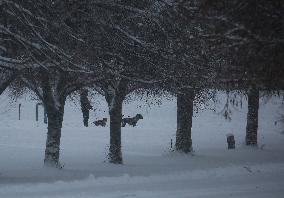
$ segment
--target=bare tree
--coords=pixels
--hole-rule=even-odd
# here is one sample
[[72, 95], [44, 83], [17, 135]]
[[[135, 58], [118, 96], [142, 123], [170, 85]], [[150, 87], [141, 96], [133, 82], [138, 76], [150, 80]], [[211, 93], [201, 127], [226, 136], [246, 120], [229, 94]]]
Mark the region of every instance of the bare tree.
[[[12, 49], [5, 53], [5, 57], [0, 56], [0, 62], [3, 68], [7, 68], [11, 66], [14, 70], [19, 71], [17, 78], [21, 80], [28, 88], [35, 92], [46, 108], [48, 116], [48, 129], [44, 164], [55, 167], [60, 166], [59, 160], [60, 138], [66, 98], [69, 94], [93, 83], [99, 79], [103, 78], [103, 74], [98, 78], [99, 72], [93, 63], [88, 62], [90, 58], [83, 59], [88, 52], [87, 46], [83, 44], [84, 35], [80, 35], [81, 26], [75, 30], [70, 21], [75, 20], [74, 25], [78, 22], [81, 16], [76, 15], [74, 16], [69, 13], [63, 11], [69, 8], [71, 9], [82, 4], [73, 4], [69, 2], [41, 1], [34, 2], [18, 1], [1, 1], [1, 9], [5, 14], [6, 18], [1, 26], [1, 32], [6, 38], [0, 41], [5, 46], [19, 46], [18, 50]], [[75, 9], [75, 14], [81, 10]], [[95, 75], [94, 71], [98, 72]]]
[[[215, 27], [219, 37], [211, 38], [215, 42], [219, 41], [218, 50], [228, 61], [228, 66], [222, 68], [219, 78], [229, 83], [229, 87], [241, 90], [248, 96], [248, 112], [247, 117], [246, 140], [246, 145], [257, 145], [258, 114], [259, 104], [259, 96], [261, 91], [269, 91], [284, 90], [283, 82], [284, 72], [283, 63], [284, 57], [284, 43], [283, 30], [284, 24], [283, 19], [284, 3], [281, 1], [253, 1], [235, 0], [233, 1], [204, 1], [204, 5], [208, 18], [212, 19], [216, 23]], [[216, 82], [224, 84], [220, 80]]]

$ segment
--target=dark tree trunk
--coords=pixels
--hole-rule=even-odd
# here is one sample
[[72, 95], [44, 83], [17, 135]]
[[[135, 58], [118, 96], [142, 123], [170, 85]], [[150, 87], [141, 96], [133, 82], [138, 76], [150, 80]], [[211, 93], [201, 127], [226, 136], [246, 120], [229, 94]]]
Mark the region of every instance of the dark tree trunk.
[[177, 95], [177, 122], [176, 143], [176, 150], [182, 152], [187, 153], [192, 151], [192, 145], [191, 132], [192, 124], [193, 108], [193, 104], [195, 95], [193, 90], [185, 90], [183, 91]]
[[250, 145], [257, 146], [257, 137], [258, 123], [258, 119], [259, 101], [259, 92], [257, 89], [253, 88], [248, 91], [248, 110], [247, 117], [246, 136], [246, 145]]
[[120, 80], [116, 87], [116, 88], [111, 87], [112, 91], [108, 92], [105, 93], [106, 100], [108, 104], [109, 109], [110, 121], [110, 137], [109, 158], [109, 162], [111, 163], [118, 164], [122, 164], [123, 162], [121, 147], [121, 126], [122, 112], [122, 108], [123, 102], [127, 94], [128, 90], [127, 88], [128, 82], [127, 80]]
[[66, 102], [60, 103], [60, 107], [56, 108], [53, 106], [47, 106], [48, 122], [48, 130], [47, 135], [46, 146], [44, 164], [47, 166], [56, 167], [60, 167], [59, 159], [60, 149], [60, 145], [61, 131], [63, 119], [64, 111], [64, 103]]
[[111, 163], [118, 164], [122, 164], [123, 162], [121, 148], [121, 126], [122, 110], [122, 106], [123, 100], [118, 97], [114, 96], [111, 100], [107, 100], [113, 102], [108, 102], [109, 107], [110, 123], [110, 138], [109, 157], [109, 162]]
[[61, 130], [62, 126], [66, 96], [64, 93], [64, 89], [58, 84], [55, 89], [50, 81], [50, 76], [46, 72], [42, 72], [42, 88], [43, 94], [42, 98], [43, 104], [46, 108], [48, 119], [48, 128], [45, 153], [44, 164], [45, 166], [56, 167], [60, 167], [59, 159], [60, 147]]

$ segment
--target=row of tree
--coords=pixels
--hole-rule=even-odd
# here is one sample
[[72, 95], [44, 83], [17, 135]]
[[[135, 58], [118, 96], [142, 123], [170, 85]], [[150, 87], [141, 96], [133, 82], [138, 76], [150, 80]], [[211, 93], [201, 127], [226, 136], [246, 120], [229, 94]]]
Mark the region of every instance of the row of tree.
[[137, 1], [121, 0], [94, 0], [90, 1], [60, 0], [0, 0], [0, 94], [13, 82], [34, 92], [46, 107], [48, 116], [48, 130], [44, 163], [50, 166], [59, 166], [60, 138], [66, 97], [78, 90], [91, 87], [104, 96], [109, 106], [110, 124], [110, 139], [109, 158], [112, 163], [122, 163], [121, 142], [121, 123], [123, 102], [129, 94], [135, 91], [139, 93], [146, 92], [151, 95], [166, 91], [177, 95], [177, 126], [176, 149], [185, 152], [190, 152], [192, 148], [191, 132], [193, 108], [193, 104], [207, 89], [237, 90], [248, 95], [249, 106], [246, 143], [257, 145], [257, 124], [259, 91], [273, 92], [284, 89], [284, 24], [283, 17], [284, 5], [283, 1], [247, 0], [141, 0]]

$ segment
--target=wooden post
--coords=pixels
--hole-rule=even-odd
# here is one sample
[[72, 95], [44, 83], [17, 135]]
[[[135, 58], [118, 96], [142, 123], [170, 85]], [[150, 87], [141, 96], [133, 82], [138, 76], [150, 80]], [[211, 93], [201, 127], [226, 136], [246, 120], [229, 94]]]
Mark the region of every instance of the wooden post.
[[21, 104], [20, 102], [18, 109], [18, 119], [21, 120]]
[[47, 110], [44, 104], [43, 108], [44, 106], [44, 124], [47, 124], [48, 120], [47, 114]]
[[41, 103], [37, 103], [36, 106], [36, 122], [38, 122], [38, 107], [40, 104]]

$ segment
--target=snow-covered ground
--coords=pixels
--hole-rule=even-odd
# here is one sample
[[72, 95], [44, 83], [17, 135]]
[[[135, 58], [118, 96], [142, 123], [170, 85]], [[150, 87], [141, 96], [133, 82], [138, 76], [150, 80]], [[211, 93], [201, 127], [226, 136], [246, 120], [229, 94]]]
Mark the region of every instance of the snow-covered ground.
[[[224, 198], [231, 197], [284, 198], [284, 134], [280, 132], [284, 127], [280, 124], [274, 124], [283, 110], [280, 106], [280, 99], [274, 98], [267, 102], [261, 101], [259, 124], [259, 148], [251, 148], [244, 145], [247, 106], [234, 111], [230, 122], [211, 110], [204, 110], [197, 113], [193, 120], [193, 145], [195, 152], [190, 155], [186, 155], [170, 151], [170, 141], [175, 138], [176, 120], [176, 113], [175, 100], [163, 100], [162, 105], [149, 107], [142, 100], [125, 104], [124, 115], [133, 116], [137, 113], [141, 113], [145, 119], [139, 121], [137, 128], [129, 127], [123, 128], [122, 137], [124, 165], [115, 165], [107, 163], [107, 158], [109, 137], [108, 128], [96, 127], [92, 124], [89, 128], [83, 128], [80, 107], [73, 102], [67, 103], [62, 134], [61, 161], [64, 165], [64, 169], [58, 170], [43, 168], [43, 161], [47, 126], [43, 123], [42, 109], [40, 109], [40, 121], [36, 124], [35, 117], [35, 101], [23, 98], [11, 104], [5, 94], [0, 97], [0, 198], [14, 198], [18, 197], [31, 198], [41, 198], [45, 197], [62, 198], [84, 197], [89, 198], [144, 197], [183, 198]], [[95, 103], [96, 111], [91, 113], [91, 120], [101, 119], [108, 114], [105, 102], [99, 98]], [[236, 150], [227, 150], [226, 133], [234, 133], [236, 141]], [[22, 106], [22, 118], [19, 122], [17, 109], [20, 102]], [[216, 107], [216, 112], [220, 112], [224, 104], [220, 103]]]

